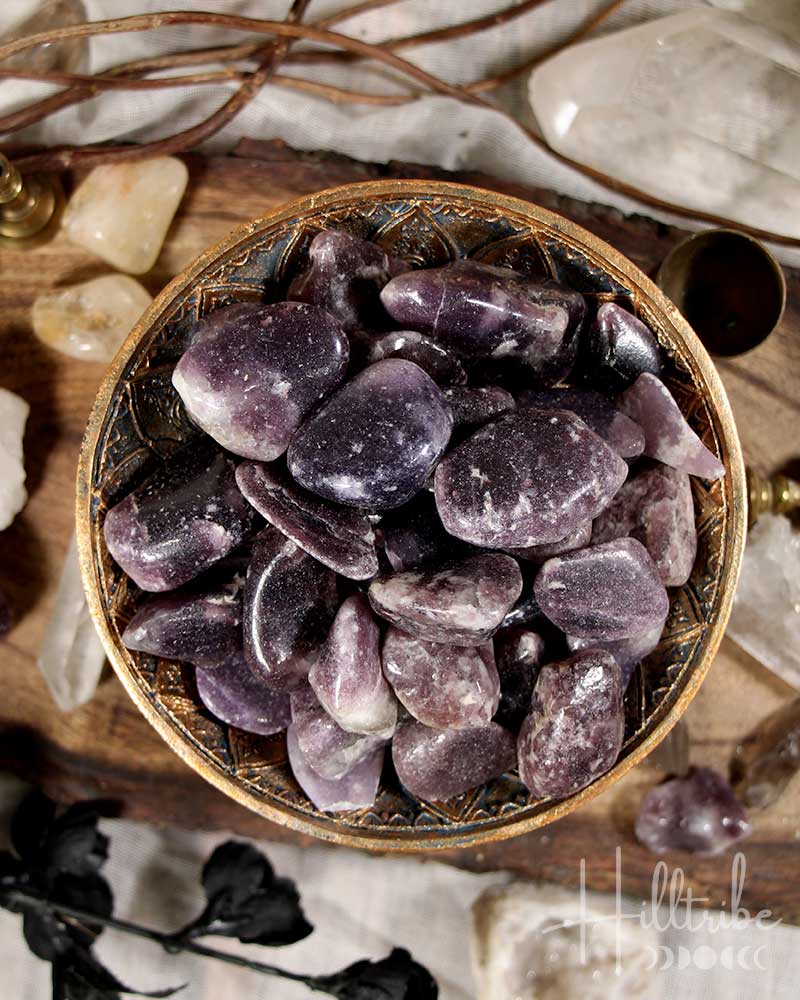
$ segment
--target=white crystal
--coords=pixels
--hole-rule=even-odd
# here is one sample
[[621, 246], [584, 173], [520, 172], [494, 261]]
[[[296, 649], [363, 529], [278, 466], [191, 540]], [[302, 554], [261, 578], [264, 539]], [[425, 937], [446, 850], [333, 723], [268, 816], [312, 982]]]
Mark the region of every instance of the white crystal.
[[800, 50], [784, 35], [736, 14], [700, 7], [568, 48], [535, 70], [528, 83], [531, 104], [548, 144], [556, 151], [665, 200], [796, 238], [800, 236], [800, 133], [796, 111], [800, 103]]
[[30, 408], [27, 402], [12, 392], [0, 388], [0, 531], [8, 527], [27, 501], [27, 493], [24, 485], [25, 481], [23, 446], [24, 429]]
[[800, 532], [795, 531], [787, 517], [780, 515], [764, 514], [749, 531], [740, 578], [727, 631], [728, 635], [751, 655], [795, 688], [800, 689]]
[[64, 213], [63, 228], [71, 241], [98, 255], [120, 270], [136, 274], [144, 273], [154, 265], [173, 217], [185, 190], [189, 174], [184, 163], [173, 157], [162, 157], [140, 162], [102, 165], [93, 169], [73, 194]]
[[32, 306], [32, 321], [35, 334], [44, 343], [70, 356], [86, 360], [105, 362], [111, 362], [127, 335], [153, 298], [139, 282], [126, 275], [114, 274], [104, 276], [63, 289], [58, 289], [39, 295]]

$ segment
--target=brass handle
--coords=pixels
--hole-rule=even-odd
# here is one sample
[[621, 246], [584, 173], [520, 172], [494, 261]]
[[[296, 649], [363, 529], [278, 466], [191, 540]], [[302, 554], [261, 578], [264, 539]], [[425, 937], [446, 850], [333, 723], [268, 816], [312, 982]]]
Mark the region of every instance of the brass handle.
[[749, 467], [746, 469], [748, 493], [748, 514], [749, 526], [753, 525], [762, 513], [787, 514], [800, 508], [800, 483], [783, 475], [775, 475], [771, 477], [763, 477]]
[[0, 153], [0, 237], [6, 247], [25, 248], [33, 237], [42, 236], [63, 202], [63, 197], [58, 179], [51, 175], [39, 174], [23, 177], [13, 163]]

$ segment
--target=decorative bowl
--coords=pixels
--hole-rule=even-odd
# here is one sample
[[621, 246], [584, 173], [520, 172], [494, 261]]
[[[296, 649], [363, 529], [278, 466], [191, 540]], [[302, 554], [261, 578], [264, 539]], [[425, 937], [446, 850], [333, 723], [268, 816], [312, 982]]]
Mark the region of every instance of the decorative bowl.
[[[161, 292], [127, 338], [100, 389], [84, 439], [78, 475], [77, 526], [80, 561], [89, 606], [114, 669], [143, 714], [178, 755], [231, 798], [275, 822], [341, 844], [385, 850], [422, 850], [460, 846], [513, 836], [554, 821], [605, 790], [654, 748], [683, 714], [711, 664], [727, 622], [742, 555], [746, 523], [745, 478], [739, 442], [725, 392], [713, 364], [685, 320], [650, 280], [616, 250], [567, 220], [534, 205], [485, 190], [447, 183], [391, 180], [338, 187], [289, 204], [281, 210], [243, 226], [200, 257]], [[200, 704], [191, 667], [125, 649], [119, 638], [133, 612], [139, 592], [108, 555], [102, 529], [105, 513], [191, 435], [192, 429], [170, 379], [192, 324], [209, 310], [235, 301], [279, 298], [316, 232], [325, 228], [340, 228], [371, 239], [417, 265], [433, 266], [464, 256], [561, 280], [594, 300], [616, 300], [639, 315], [655, 332], [668, 359], [665, 380], [692, 427], [726, 466], [727, 476], [711, 484], [693, 479], [699, 539], [698, 558], [688, 584], [670, 592], [671, 608], [662, 641], [635, 676], [626, 695], [626, 735], [621, 755], [613, 768], [587, 788], [565, 800], [533, 800], [513, 772], [446, 802], [423, 802], [405, 794], [388, 766], [373, 808], [333, 816], [316, 810], [296, 785], [286, 759], [284, 736], [258, 737], [218, 722]]]

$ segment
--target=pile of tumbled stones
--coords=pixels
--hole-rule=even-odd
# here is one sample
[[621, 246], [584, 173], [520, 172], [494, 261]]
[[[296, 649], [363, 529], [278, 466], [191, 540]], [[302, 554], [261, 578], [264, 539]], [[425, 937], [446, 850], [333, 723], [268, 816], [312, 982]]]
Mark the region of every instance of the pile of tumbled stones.
[[214, 717], [263, 736], [284, 731], [293, 776], [318, 809], [338, 812], [373, 804], [388, 754], [404, 790], [422, 799], [448, 799], [514, 768], [534, 797], [567, 797], [613, 766], [624, 738], [624, 690], [636, 666], [658, 643], [670, 605], [666, 588], [687, 582], [697, 551], [690, 475], [716, 479], [725, 469], [689, 427], [662, 381], [659, 343], [642, 322], [615, 303], [605, 303], [589, 318], [584, 297], [563, 285], [467, 260], [416, 271], [378, 246], [341, 232], [324, 231], [311, 242], [308, 262], [288, 287], [287, 301], [266, 305], [243, 302], [213, 311], [197, 324], [172, 379], [190, 418], [204, 432], [106, 514], [105, 539], [114, 559], [142, 591], [165, 592], [145, 599], [123, 633], [127, 648], [194, 664], [199, 697]]

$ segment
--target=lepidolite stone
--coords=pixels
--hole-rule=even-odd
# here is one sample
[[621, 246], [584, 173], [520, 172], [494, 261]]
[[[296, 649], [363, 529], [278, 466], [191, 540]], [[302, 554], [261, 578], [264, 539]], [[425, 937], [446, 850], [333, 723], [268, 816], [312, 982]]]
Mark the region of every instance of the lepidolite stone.
[[409, 635], [395, 628], [390, 628], [385, 638], [382, 653], [383, 670], [396, 695], [413, 717], [425, 725], [437, 728], [461, 729], [487, 726], [497, 710], [500, 696], [500, 683], [490, 642], [480, 646], [466, 647], [427, 642]]
[[437, 512], [435, 501], [431, 493], [423, 491], [407, 504], [390, 512], [382, 518], [379, 528], [384, 553], [392, 569], [398, 572], [414, 568], [429, 562], [443, 562], [456, 557], [465, 547], [461, 542], [445, 531]]
[[517, 563], [509, 556], [492, 553], [477, 555], [443, 565], [430, 565], [376, 579], [370, 584], [369, 599], [376, 612], [396, 626], [412, 635], [429, 641], [467, 646], [482, 644], [499, 628], [505, 616], [520, 595], [522, 588], [522, 577]]
[[288, 757], [292, 772], [300, 787], [318, 810], [330, 812], [341, 812], [370, 807], [375, 802], [384, 758], [384, 743], [379, 745], [341, 777], [334, 779], [325, 778], [311, 768], [299, 746], [295, 725], [288, 726], [286, 737]]
[[718, 854], [751, 834], [752, 829], [744, 810], [735, 797], [728, 783], [717, 773], [709, 768], [695, 768], [684, 778], [672, 778], [650, 790], [644, 798], [635, 826], [636, 838], [652, 851], [659, 854], [672, 850], [685, 850], [704, 855]]
[[458, 385], [467, 381], [467, 374], [458, 359], [440, 344], [423, 334], [413, 331], [396, 331], [376, 337], [372, 335], [362, 347], [368, 365], [391, 357], [409, 361], [418, 365], [440, 386]]
[[621, 639], [640, 634], [663, 624], [669, 609], [669, 599], [656, 567], [643, 545], [634, 539], [625, 538], [554, 557], [544, 563], [535, 581], [534, 590], [540, 606], [547, 618], [569, 635], [597, 639]]
[[725, 467], [701, 441], [685, 420], [667, 387], [654, 375], [644, 372], [617, 400], [617, 407], [643, 428], [645, 436], [644, 455], [687, 473], [708, 479], [716, 479], [725, 475]]
[[264, 303], [250, 302], [239, 302], [215, 309], [203, 316], [193, 327], [189, 335], [187, 346], [192, 347], [204, 342], [215, 338], [218, 334], [235, 329], [238, 322], [248, 317], [257, 316], [264, 307]]
[[245, 654], [252, 670], [270, 686], [278, 690], [293, 690], [304, 685], [311, 667], [316, 660], [335, 616], [338, 600], [336, 576], [293, 542], [269, 527], [256, 541], [244, 591], [243, 625]]
[[497, 634], [494, 640], [495, 661], [500, 679], [501, 697], [495, 721], [516, 732], [529, 711], [535, 681], [545, 654], [545, 641], [538, 633], [524, 628], [506, 628]]
[[663, 583], [667, 586], [681, 586], [689, 579], [698, 549], [694, 507], [690, 480], [686, 473], [662, 465], [640, 472], [622, 486], [607, 508], [598, 515], [592, 527], [592, 542], [597, 544], [628, 536], [640, 541], [645, 547], [659, 570]]
[[216, 335], [201, 339], [186, 351], [173, 371], [173, 382], [191, 419], [220, 444], [237, 455], [269, 462], [283, 454], [297, 428], [316, 404], [340, 383], [345, 373], [350, 347], [340, 324], [322, 309], [303, 303], [286, 302], [262, 307], [258, 312], [237, 315], [225, 323], [220, 322]]
[[392, 759], [399, 778], [407, 791], [421, 799], [439, 801], [450, 798], [497, 777], [515, 765], [515, 739], [507, 730], [493, 722], [484, 727], [457, 731], [430, 728], [412, 720], [405, 720], [398, 728], [392, 746]]
[[108, 512], [104, 524], [104, 534], [109, 553], [140, 588], [150, 591], [171, 590], [193, 579], [240, 544], [253, 523], [254, 513], [236, 486], [233, 461], [205, 443], [195, 441], [180, 451], [144, 483]]
[[344, 730], [389, 739], [394, 731], [397, 720], [397, 701], [382, 672], [380, 649], [380, 630], [364, 594], [356, 593], [346, 599], [340, 607], [318, 659], [310, 671], [308, 680], [323, 707]]
[[623, 691], [619, 666], [608, 652], [593, 649], [581, 652], [564, 661], [542, 666], [535, 685], [530, 712], [522, 724], [517, 743], [520, 777], [535, 797], [563, 798], [580, 790], [611, 768], [617, 759], [622, 745], [624, 729]]
[[575, 413], [590, 428], [624, 458], [633, 458], [641, 455], [644, 448], [644, 431], [632, 420], [615, 408], [611, 401], [599, 393], [588, 389], [565, 388], [561, 389], [526, 389], [518, 397], [518, 406], [544, 410], [565, 410]]
[[520, 548], [512, 548], [508, 550], [514, 557], [535, 562], [543, 562], [551, 557], [582, 548], [589, 544], [592, 537], [593, 521], [587, 521], [577, 527], [562, 539], [556, 542], [548, 543]]
[[615, 303], [605, 303], [598, 309], [596, 318], [583, 342], [584, 367], [588, 377], [614, 391], [619, 391], [646, 371], [658, 377], [662, 370], [661, 352], [656, 338], [644, 323]]
[[437, 507], [446, 529], [457, 537], [477, 545], [502, 548], [523, 547], [559, 541], [603, 510], [627, 476], [627, 465], [620, 456], [572, 412], [528, 410], [509, 415], [481, 429], [448, 454], [436, 469], [434, 482]]
[[651, 629], [642, 633], [618, 640], [583, 638], [567, 635], [566, 640], [568, 648], [572, 653], [591, 648], [602, 649], [612, 654], [620, 667], [622, 675], [623, 687], [627, 686], [638, 664], [658, 647], [664, 627], [663, 621]]
[[368, 368], [343, 387], [304, 423], [293, 439], [288, 455], [289, 470], [299, 483], [320, 496], [351, 506], [379, 510], [401, 506], [422, 488], [447, 446], [452, 427], [450, 410], [439, 388], [419, 366], [407, 361], [388, 358]]
[[291, 717], [300, 750], [307, 764], [320, 776], [329, 779], [340, 779], [386, 742], [381, 737], [359, 734], [345, 730], [327, 713], [310, 687], [306, 685], [291, 694]]
[[516, 403], [511, 393], [499, 386], [453, 386], [444, 390], [444, 395], [450, 407], [454, 422], [454, 429], [461, 431], [473, 429], [514, 411], [516, 407]]
[[533, 581], [523, 575], [523, 590], [520, 597], [504, 618], [500, 628], [511, 628], [532, 623], [532, 622], [545, 620], [535, 596], [533, 588]]
[[268, 736], [285, 730], [291, 721], [289, 694], [271, 689], [253, 673], [240, 651], [227, 658], [213, 669], [197, 669], [196, 682], [201, 701], [212, 714], [222, 721], [251, 733]]
[[349, 579], [366, 579], [375, 575], [379, 569], [373, 525], [365, 514], [333, 504], [300, 488], [281, 466], [247, 461], [240, 464], [236, 471], [236, 481], [244, 496], [267, 521], [326, 566]]
[[391, 278], [408, 270], [409, 264], [386, 253], [376, 244], [340, 231], [324, 231], [315, 236], [309, 247], [309, 262], [307, 268], [294, 279], [288, 289], [287, 298], [317, 305], [336, 317], [346, 330], [385, 325], [386, 315], [379, 298], [380, 291]]

